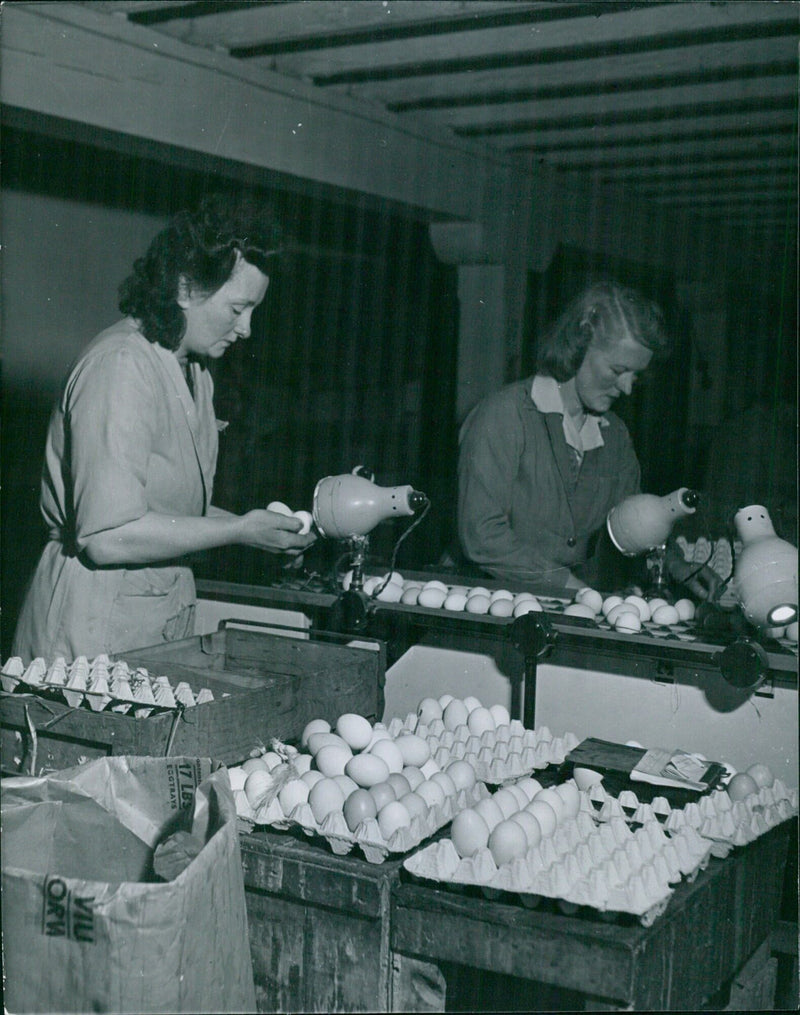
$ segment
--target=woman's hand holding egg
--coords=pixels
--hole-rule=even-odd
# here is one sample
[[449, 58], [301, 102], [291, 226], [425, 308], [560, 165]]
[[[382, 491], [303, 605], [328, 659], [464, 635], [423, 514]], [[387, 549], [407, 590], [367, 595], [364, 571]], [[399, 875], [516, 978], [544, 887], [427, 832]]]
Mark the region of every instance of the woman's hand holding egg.
[[316, 541], [316, 534], [310, 531], [310, 514], [307, 519], [308, 512], [293, 512], [279, 502], [272, 502], [266, 510], [254, 509], [241, 516], [240, 521], [244, 529], [240, 543], [277, 553], [285, 553], [293, 558], [301, 554]]

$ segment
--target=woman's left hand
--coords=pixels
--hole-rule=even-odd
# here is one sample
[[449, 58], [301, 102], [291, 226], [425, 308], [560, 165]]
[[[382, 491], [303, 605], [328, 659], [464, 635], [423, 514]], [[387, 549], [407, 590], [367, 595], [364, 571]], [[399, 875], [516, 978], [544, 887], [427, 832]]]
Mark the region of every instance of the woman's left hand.
[[666, 552], [665, 563], [666, 569], [671, 578], [684, 586], [701, 600], [713, 599], [722, 581], [719, 575], [708, 565], [699, 565], [684, 558], [679, 548], [673, 543], [668, 543]]

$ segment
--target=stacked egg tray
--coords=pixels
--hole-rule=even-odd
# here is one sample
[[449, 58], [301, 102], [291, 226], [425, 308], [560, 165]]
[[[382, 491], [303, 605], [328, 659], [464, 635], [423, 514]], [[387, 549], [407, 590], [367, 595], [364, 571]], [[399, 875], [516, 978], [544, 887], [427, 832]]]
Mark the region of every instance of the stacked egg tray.
[[412, 818], [410, 825], [398, 829], [387, 839], [382, 833], [376, 819], [369, 819], [359, 823], [351, 833], [340, 810], [331, 811], [320, 823], [316, 820], [308, 802], [299, 803], [286, 815], [279, 800], [280, 789], [301, 776], [301, 767], [296, 762], [304, 755], [299, 755], [292, 749], [279, 744], [277, 748], [289, 758], [270, 772], [275, 782], [256, 812], [251, 808], [243, 789], [233, 789], [237, 813], [241, 825], [248, 831], [257, 826], [268, 826], [283, 830], [298, 826], [308, 837], [319, 836], [326, 840], [335, 855], [346, 855], [358, 847], [369, 863], [380, 864], [391, 854], [401, 854], [415, 848], [450, 822], [459, 811], [471, 807], [490, 793], [482, 782], [476, 782], [472, 787], [444, 797], [443, 803], [429, 806], [426, 812]]
[[18, 656], [9, 658], [0, 671], [0, 682], [5, 693], [27, 693], [50, 699], [63, 700], [73, 708], [87, 707], [96, 712], [109, 711], [144, 718], [154, 713], [185, 709], [213, 700], [213, 694], [207, 687], [195, 693], [185, 680], [173, 685], [166, 676], [153, 676], [144, 668], [131, 668], [123, 659], [112, 663], [106, 654], [100, 654], [90, 662], [84, 655], [68, 664], [63, 657], [58, 657], [49, 665], [39, 656], [26, 667]]
[[609, 914], [633, 914], [647, 927], [665, 910], [676, 884], [683, 878], [692, 879], [708, 863], [713, 847], [689, 822], [673, 829], [667, 827], [669, 804], [659, 812], [654, 805], [638, 806], [628, 815], [618, 800], [606, 796], [598, 808], [597, 794], [581, 791], [578, 813], [560, 820], [555, 830], [521, 856], [498, 866], [487, 846], [479, 849], [472, 856], [460, 858], [451, 838], [439, 839], [404, 861], [404, 866], [413, 876], [450, 885], [477, 886], [491, 899], [501, 893], [516, 893], [524, 906], [536, 906], [544, 897], [556, 901], [565, 913], [571, 913], [584, 906]]
[[429, 724], [424, 724], [416, 713], [409, 713], [405, 719], [393, 718], [387, 729], [392, 738], [404, 732], [415, 733], [427, 741], [433, 760], [443, 769], [454, 760], [466, 760], [473, 768], [479, 781], [496, 785], [512, 782], [536, 770], [563, 763], [567, 755], [579, 742], [577, 737], [569, 732], [555, 738], [546, 726], [528, 731], [518, 719], [486, 731], [476, 737], [465, 723], [448, 730], [441, 719], [435, 719]]

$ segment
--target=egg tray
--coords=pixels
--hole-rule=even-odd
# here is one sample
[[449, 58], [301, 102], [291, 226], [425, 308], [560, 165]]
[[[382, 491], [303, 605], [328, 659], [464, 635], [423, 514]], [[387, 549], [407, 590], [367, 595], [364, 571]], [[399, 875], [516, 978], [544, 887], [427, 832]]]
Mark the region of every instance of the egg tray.
[[317, 822], [308, 803], [297, 804], [287, 816], [284, 812], [278, 798], [278, 792], [290, 780], [299, 776], [289, 762], [271, 771], [275, 781], [269, 794], [257, 811], [253, 811], [243, 790], [234, 790], [234, 797], [239, 821], [249, 830], [257, 826], [267, 826], [284, 830], [294, 826], [300, 828], [307, 836], [320, 836], [326, 840], [335, 855], [347, 855], [357, 846], [369, 863], [380, 864], [391, 854], [401, 854], [415, 848], [450, 822], [459, 811], [473, 806], [489, 794], [487, 787], [479, 781], [471, 788], [446, 797], [441, 805], [429, 806], [426, 813], [413, 817], [409, 826], [397, 830], [387, 839], [382, 835], [377, 820], [370, 819], [361, 823], [351, 832], [340, 809], [331, 813], [321, 822]]
[[438, 719], [427, 725], [420, 722], [416, 713], [409, 713], [405, 719], [393, 718], [387, 729], [392, 739], [405, 732], [413, 732], [427, 741], [433, 759], [443, 771], [452, 761], [465, 760], [474, 768], [478, 780], [494, 785], [500, 785], [518, 780], [534, 771], [561, 764], [580, 741], [570, 732], [555, 738], [546, 726], [527, 731], [518, 719], [491, 731], [486, 731], [479, 737], [473, 735], [464, 723], [449, 732], [442, 721]]
[[603, 913], [625, 913], [634, 915], [647, 927], [664, 911], [677, 883], [684, 877], [694, 877], [709, 861], [712, 846], [688, 824], [672, 834], [653, 816], [635, 829], [620, 815], [597, 820], [592, 802], [583, 793], [578, 814], [561, 822], [552, 835], [545, 838], [523, 856], [498, 866], [486, 846], [468, 858], [460, 858], [450, 837], [436, 841], [405, 860], [403, 867], [416, 877], [452, 885], [478, 886], [490, 898], [501, 892], [518, 894], [523, 905], [532, 906], [542, 898], [557, 900], [563, 907], [589, 907]]
[[0, 671], [0, 681], [4, 692], [11, 694], [27, 693], [46, 698], [63, 700], [74, 709], [86, 707], [96, 712], [109, 711], [144, 718], [152, 714], [188, 708], [213, 700], [213, 694], [207, 687], [195, 693], [186, 681], [173, 685], [166, 676], [151, 676], [145, 668], [131, 668], [122, 659], [112, 663], [104, 653], [89, 662], [85, 656], [78, 656], [70, 665], [60, 656], [48, 665], [43, 658], [37, 657], [26, 667], [18, 656], [9, 658]]

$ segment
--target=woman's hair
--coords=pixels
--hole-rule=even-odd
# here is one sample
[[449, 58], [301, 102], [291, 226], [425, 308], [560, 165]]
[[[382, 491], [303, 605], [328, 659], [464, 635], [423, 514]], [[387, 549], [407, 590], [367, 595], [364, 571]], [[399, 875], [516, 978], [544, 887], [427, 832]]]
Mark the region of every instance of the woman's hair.
[[577, 374], [589, 346], [596, 339], [602, 346], [608, 346], [627, 336], [652, 351], [655, 357], [662, 358], [669, 354], [670, 340], [662, 312], [657, 304], [632, 288], [622, 286], [612, 281], [592, 283], [571, 302], [550, 328], [546, 330], [539, 342], [536, 367], [538, 373], [551, 376], [560, 383], [566, 382]]
[[211, 296], [231, 277], [238, 255], [266, 274], [271, 262], [280, 251], [282, 237], [281, 230], [268, 205], [251, 196], [237, 197], [215, 194], [204, 199], [196, 212], [183, 211], [175, 215], [152, 241], [145, 255], [134, 262], [132, 273], [119, 287], [119, 310], [137, 319], [144, 337], [173, 351], [178, 348], [185, 330], [185, 316], [177, 301], [181, 279], [192, 289]]

